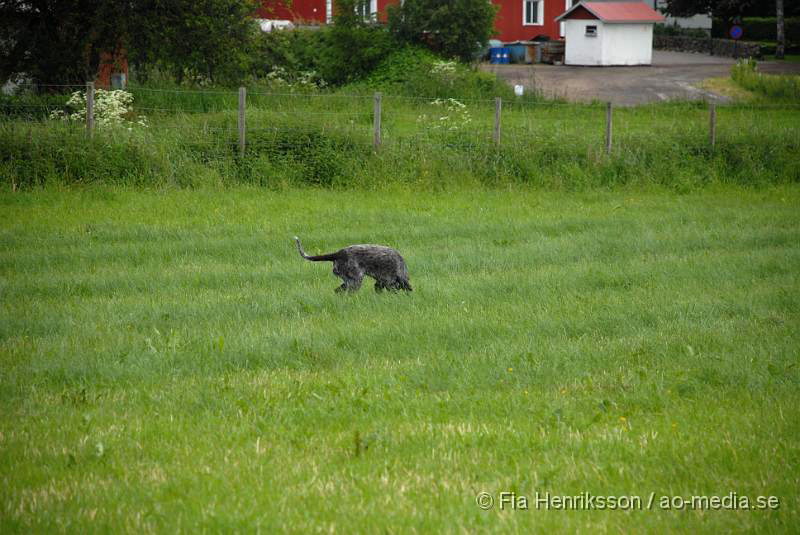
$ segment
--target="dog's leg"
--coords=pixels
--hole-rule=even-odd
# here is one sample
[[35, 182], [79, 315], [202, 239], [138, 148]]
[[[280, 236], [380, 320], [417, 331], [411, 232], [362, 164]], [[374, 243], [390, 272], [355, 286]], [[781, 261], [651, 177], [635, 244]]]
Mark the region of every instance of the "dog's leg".
[[334, 290], [338, 293], [343, 292], [349, 292], [353, 293], [359, 290], [361, 285], [361, 280], [353, 279], [347, 278], [349, 279], [344, 279], [344, 283], [340, 286]]
[[407, 281], [400, 278], [399, 278], [385, 285], [386, 288], [392, 291], [398, 291], [402, 290], [409, 291], [413, 291], [410, 285]]
[[350, 266], [340, 266], [339, 272], [337, 275], [343, 280], [343, 284], [337, 289], [337, 292], [347, 291], [350, 292], [355, 292], [360, 289], [365, 273], [356, 266], [348, 265]]
[[361, 286], [363, 279], [363, 275], [358, 276], [349, 276], [345, 281], [343, 285], [347, 291], [351, 292], [355, 292], [359, 290]]

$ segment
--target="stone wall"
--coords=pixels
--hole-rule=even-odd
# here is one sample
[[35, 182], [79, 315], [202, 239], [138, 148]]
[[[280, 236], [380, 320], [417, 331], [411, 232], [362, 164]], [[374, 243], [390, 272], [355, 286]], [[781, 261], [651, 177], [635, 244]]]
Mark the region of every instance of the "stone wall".
[[716, 56], [737, 57], [751, 57], [759, 59], [762, 57], [761, 46], [757, 43], [736, 41], [727, 39], [711, 39], [677, 36], [654, 35], [654, 41], [653, 45], [655, 49], [709, 54], [711, 48], [711, 54]]

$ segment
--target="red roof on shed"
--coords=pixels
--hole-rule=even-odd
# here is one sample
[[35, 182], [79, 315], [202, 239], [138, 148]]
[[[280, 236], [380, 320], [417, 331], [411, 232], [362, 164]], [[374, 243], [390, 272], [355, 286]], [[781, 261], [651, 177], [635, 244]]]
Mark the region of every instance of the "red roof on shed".
[[569, 19], [574, 11], [580, 7], [584, 8], [601, 21], [609, 23], [649, 23], [662, 22], [665, 20], [663, 16], [642, 2], [580, 2], [555, 19], [558, 21]]

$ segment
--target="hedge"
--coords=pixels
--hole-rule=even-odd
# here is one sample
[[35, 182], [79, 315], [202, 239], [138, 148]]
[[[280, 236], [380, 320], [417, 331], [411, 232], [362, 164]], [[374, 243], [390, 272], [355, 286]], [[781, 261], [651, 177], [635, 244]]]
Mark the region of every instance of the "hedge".
[[[775, 17], [746, 17], [742, 19], [743, 39], [750, 41], [775, 41], [777, 38], [777, 23]], [[789, 17], [785, 19], [785, 31], [787, 43], [800, 43], [800, 17]], [[719, 18], [713, 19], [712, 32], [712, 37], [729, 38], [728, 32], [732, 23]]]

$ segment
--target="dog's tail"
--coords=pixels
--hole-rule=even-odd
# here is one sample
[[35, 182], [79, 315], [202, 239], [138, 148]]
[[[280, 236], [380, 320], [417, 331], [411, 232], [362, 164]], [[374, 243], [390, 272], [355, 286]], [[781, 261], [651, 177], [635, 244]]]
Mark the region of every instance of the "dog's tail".
[[295, 235], [294, 240], [296, 241], [297, 247], [301, 256], [305, 259], [311, 261], [333, 261], [337, 260], [340, 256], [339, 252], [323, 255], [313, 256], [307, 255], [303, 249], [299, 238]]

